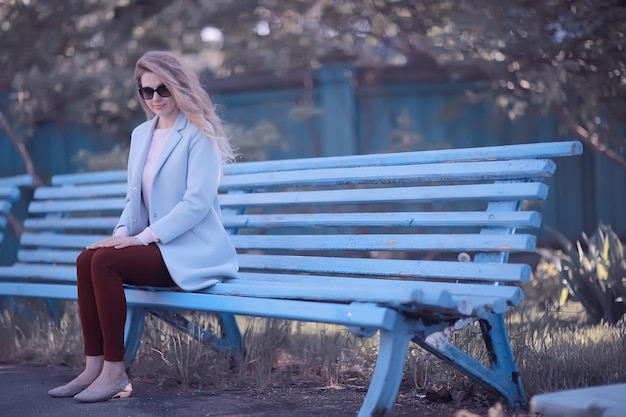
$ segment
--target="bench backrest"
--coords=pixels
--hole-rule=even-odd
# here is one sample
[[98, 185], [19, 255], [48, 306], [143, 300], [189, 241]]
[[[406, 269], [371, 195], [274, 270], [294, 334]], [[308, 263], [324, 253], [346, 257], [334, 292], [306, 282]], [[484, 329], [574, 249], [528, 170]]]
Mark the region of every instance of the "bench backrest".
[[[353, 276], [454, 282], [515, 284], [527, 280], [530, 275], [530, 266], [522, 264], [507, 264], [509, 253], [534, 252], [536, 237], [530, 232], [541, 225], [541, 215], [533, 204], [546, 198], [549, 188], [543, 181], [555, 172], [555, 164], [547, 158], [582, 153], [579, 142], [556, 143], [393, 154], [242, 163], [226, 166], [220, 188], [224, 224], [233, 234], [232, 239], [240, 254], [242, 278], [249, 279], [270, 274], [275, 281], [301, 279], [322, 285], [326, 280]], [[110, 171], [98, 173], [61, 175], [54, 177], [52, 186], [37, 189], [29, 210], [18, 258], [26, 273], [48, 279], [75, 280], [73, 263], [79, 251], [100, 236], [109, 235], [123, 206], [126, 189], [124, 171]]]
[[8, 224], [7, 217], [10, 213], [15, 203], [20, 200], [21, 194], [20, 187], [32, 185], [32, 180], [30, 176], [26, 175], [21, 175], [17, 176], [5, 177], [0, 178], [0, 249], [2, 248]]
[[4, 232], [7, 226], [7, 222], [6, 215], [10, 212], [14, 202], [18, 200], [20, 195], [19, 188], [14, 186], [5, 186], [0, 184], [0, 249], [2, 243], [4, 239]]

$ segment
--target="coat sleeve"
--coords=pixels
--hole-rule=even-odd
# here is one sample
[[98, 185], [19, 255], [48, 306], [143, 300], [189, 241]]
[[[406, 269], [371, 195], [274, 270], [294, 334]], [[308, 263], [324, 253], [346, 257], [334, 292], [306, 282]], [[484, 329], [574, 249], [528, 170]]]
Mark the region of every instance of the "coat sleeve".
[[131, 134], [131, 140], [127, 168], [126, 196], [125, 198], [124, 207], [117, 223], [114, 229], [114, 235], [118, 228], [125, 226], [129, 231], [131, 227], [130, 198], [131, 179], [130, 176], [132, 175], [131, 166], [133, 160], [135, 159], [133, 154], [134, 146], [134, 139], [136, 135], [136, 128]]

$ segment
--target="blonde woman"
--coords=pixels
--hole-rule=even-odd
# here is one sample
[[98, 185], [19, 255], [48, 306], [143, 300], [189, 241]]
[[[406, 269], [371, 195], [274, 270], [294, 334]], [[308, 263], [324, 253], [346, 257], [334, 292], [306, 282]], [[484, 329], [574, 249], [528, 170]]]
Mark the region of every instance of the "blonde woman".
[[84, 371], [69, 383], [48, 391], [52, 397], [72, 397], [79, 402], [98, 402], [117, 397], [128, 397], [132, 390], [124, 365], [124, 328], [126, 316], [126, 303], [123, 284], [162, 287], [176, 287], [191, 291], [208, 287], [224, 279], [237, 277], [238, 265], [235, 250], [222, 224], [217, 192], [222, 164], [233, 159], [233, 152], [210, 98], [195, 75], [175, 53], [153, 50], [144, 54], [136, 63], [135, 74], [140, 101], [149, 119], [132, 131], [128, 165], [128, 179], [126, 203], [112, 236], [89, 245], [77, 258], [78, 303], [83, 332], [86, 363]]

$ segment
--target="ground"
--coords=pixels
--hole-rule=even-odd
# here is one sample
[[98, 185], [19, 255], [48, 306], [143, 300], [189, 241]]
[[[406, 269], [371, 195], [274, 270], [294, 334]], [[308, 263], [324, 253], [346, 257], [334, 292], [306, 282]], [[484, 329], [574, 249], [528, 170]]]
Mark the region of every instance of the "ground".
[[[105, 417], [114, 416], [147, 417], [171, 415], [176, 417], [199, 416], [216, 417], [355, 417], [365, 395], [365, 388], [357, 386], [327, 387], [320, 384], [305, 382], [298, 384], [276, 384], [264, 390], [232, 386], [220, 390], [205, 391], [197, 388], [193, 391], [185, 390], [175, 386], [162, 386], [147, 378], [133, 378], [133, 393], [130, 398], [94, 404], [80, 404], [71, 399], [53, 399], [47, 395], [47, 390], [70, 380], [76, 371], [63, 366], [35, 366], [24, 364], [0, 364], [0, 391], [2, 398], [0, 416], [36, 416], [67, 417], [75, 415]], [[460, 408], [466, 408], [481, 416], [487, 416], [487, 408], [469, 404], [436, 401], [423, 398], [410, 392], [402, 392], [388, 417], [454, 417]]]

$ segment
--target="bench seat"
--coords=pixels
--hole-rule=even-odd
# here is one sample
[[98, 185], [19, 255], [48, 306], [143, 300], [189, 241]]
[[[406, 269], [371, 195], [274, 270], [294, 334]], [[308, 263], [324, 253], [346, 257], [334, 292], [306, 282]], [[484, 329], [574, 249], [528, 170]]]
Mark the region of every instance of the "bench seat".
[[[199, 335], [219, 349], [244, 354], [245, 348], [234, 314], [344, 325], [359, 336], [380, 336], [379, 354], [372, 379], [359, 416], [383, 416], [392, 406], [399, 390], [407, 348], [411, 341], [443, 359], [504, 400], [519, 408], [527, 404], [504, 324], [504, 313], [523, 299], [521, 284], [528, 281], [532, 268], [523, 262], [510, 262], [510, 256], [535, 252], [535, 230], [541, 226], [541, 205], [550, 190], [546, 182], [557, 169], [552, 158], [580, 154], [583, 148], [578, 141], [463, 149], [241, 163], [225, 166], [219, 192], [223, 221], [239, 254], [240, 279], [228, 279], [202, 291], [127, 287], [126, 361], [130, 365], [139, 346], [145, 314], [154, 315], [179, 328]], [[0, 268], [0, 295], [76, 300], [75, 258], [86, 245], [111, 233], [126, 198], [126, 175], [121, 170], [96, 173], [56, 175], [51, 186], [38, 188], [31, 203], [16, 264]], [[449, 341], [449, 333], [477, 321], [480, 325], [491, 364], [484, 365]], [[221, 329], [216, 334], [196, 326], [178, 313], [190, 310], [216, 313]]]

